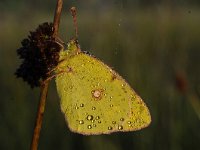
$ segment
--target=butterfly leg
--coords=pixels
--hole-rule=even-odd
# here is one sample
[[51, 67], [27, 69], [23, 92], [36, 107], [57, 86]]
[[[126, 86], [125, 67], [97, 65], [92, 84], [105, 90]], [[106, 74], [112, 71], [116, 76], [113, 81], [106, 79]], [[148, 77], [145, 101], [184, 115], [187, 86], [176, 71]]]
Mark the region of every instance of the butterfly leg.
[[[57, 66], [48, 72], [46, 73], [51, 76], [48, 77], [48, 78], [43, 81], [43, 83], [45, 83], [49, 81], [58, 75], [62, 74], [63, 73], [68, 72], [66, 71], [62, 69], [61, 69], [59, 65], [57, 65]], [[52, 75], [51, 75], [55, 70], [59, 70], [59, 72]], [[62, 61], [59, 62], [62, 63]]]
[[67, 46], [63, 40], [61, 39], [62, 38], [56, 37], [56, 43], [60, 45], [64, 50], [66, 46]]
[[[58, 73], [54, 74], [50, 76], [41, 83], [44, 84], [49, 81], [51, 80], [58, 75], [65, 73], [67, 71], [61, 71]], [[52, 71], [51, 70], [51, 72], [52, 72]]]
[[61, 60], [58, 65], [46, 73], [49, 75], [56, 70], [62, 70], [59, 65], [63, 63], [62, 62], [65, 60]]
[[[58, 75], [62, 74], [63, 73], [68, 72], [70, 71], [64, 70], [62, 70], [64, 69], [60, 67], [60, 63], [61, 65], [64, 61], [65, 60], [61, 60], [57, 66], [49, 71], [48, 73], [47, 71], [47, 75], [50, 75], [48, 78], [43, 81], [43, 83], [45, 83], [49, 81]], [[55, 70], [56, 72], [56, 73], [52, 75], [51, 75]], [[67, 69], [69, 70], [71, 68]]]

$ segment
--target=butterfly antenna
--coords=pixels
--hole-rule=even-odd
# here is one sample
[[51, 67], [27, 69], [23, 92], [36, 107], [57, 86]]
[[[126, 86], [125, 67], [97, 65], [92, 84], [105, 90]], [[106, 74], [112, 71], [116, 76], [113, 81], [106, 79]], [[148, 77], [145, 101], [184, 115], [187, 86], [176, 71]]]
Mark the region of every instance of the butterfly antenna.
[[77, 20], [77, 12], [75, 7], [71, 7], [70, 12], [71, 10], [71, 14], [73, 18], [74, 27], [75, 29], [75, 34], [77, 40], [78, 37], [78, 33]]

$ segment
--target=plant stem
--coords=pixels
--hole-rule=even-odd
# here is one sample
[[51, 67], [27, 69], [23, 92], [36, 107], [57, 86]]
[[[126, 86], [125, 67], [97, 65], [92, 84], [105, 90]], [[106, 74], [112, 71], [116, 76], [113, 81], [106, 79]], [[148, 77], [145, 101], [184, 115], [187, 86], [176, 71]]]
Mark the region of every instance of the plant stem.
[[63, 0], [57, 0], [57, 4], [54, 16], [54, 20], [53, 24], [54, 28], [54, 36], [55, 38], [58, 34], [58, 32], [60, 21], [61, 13], [63, 4]]
[[[34, 130], [33, 135], [31, 146], [31, 150], [37, 150], [38, 148], [38, 144], [40, 135], [40, 131], [42, 126], [42, 122], [45, 109], [45, 105], [48, 91], [49, 81], [45, 82], [44, 81], [41, 85], [40, 101], [38, 107], [37, 116]], [[61, 13], [62, 10], [63, 0], [57, 0], [57, 4], [54, 16], [54, 20], [53, 24], [54, 30], [53, 36], [57, 38], [59, 26]]]
[[38, 144], [40, 133], [41, 128], [42, 124], [43, 116], [45, 108], [46, 99], [48, 91], [48, 88], [49, 82], [47, 82], [41, 85], [41, 87], [40, 100], [38, 108], [37, 116], [34, 130], [33, 137], [31, 145], [31, 150], [37, 150], [38, 146]]

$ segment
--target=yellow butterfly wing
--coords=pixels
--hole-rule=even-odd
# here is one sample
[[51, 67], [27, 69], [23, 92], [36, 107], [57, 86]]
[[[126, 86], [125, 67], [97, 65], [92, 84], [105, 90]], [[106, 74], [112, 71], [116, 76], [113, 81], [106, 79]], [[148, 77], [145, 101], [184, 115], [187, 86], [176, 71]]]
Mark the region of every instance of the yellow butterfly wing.
[[64, 72], [56, 77], [57, 90], [61, 99], [61, 109], [64, 114], [69, 127], [73, 132], [75, 132], [88, 135], [93, 134], [108, 134], [113, 132], [124, 131], [133, 131], [141, 129], [149, 125], [151, 121], [151, 117], [148, 109], [145, 104], [142, 100], [128, 84], [125, 80], [109, 67], [99, 60], [82, 52], [72, 51], [68, 52], [62, 52], [65, 58], [59, 66], [58, 70]]

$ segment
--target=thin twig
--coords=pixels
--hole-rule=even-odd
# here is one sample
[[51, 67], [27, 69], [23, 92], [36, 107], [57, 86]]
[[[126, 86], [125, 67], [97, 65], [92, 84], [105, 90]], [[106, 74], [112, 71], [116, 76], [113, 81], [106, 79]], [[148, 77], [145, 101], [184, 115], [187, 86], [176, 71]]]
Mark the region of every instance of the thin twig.
[[[47, 97], [49, 81], [45, 82], [44, 81], [41, 85], [40, 102], [39, 101], [37, 116], [34, 130], [33, 137], [31, 145], [31, 150], [37, 150], [38, 146], [39, 139], [40, 135], [40, 131], [42, 126], [43, 115], [45, 110], [46, 97]], [[54, 16], [54, 23], [53, 21], [54, 32], [53, 36], [57, 38], [59, 26], [61, 13], [62, 10], [63, 0], [57, 0], [57, 4]]]
[[43, 116], [45, 108], [46, 99], [48, 91], [48, 86], [49, 82], [47, 82], [43, 84], [42, 83], [41, 87], [40, 102], [38, 108], [37, 116], [36, 121], [35, 127], [34, 130], [33, 137], [31, 145], [31, 150], [37, 150], [38, 146], [38, 144], [40, 133], [41, 128], [42, 124]]
[[58, 32], [60, 21], [61, 13], [63, 4], [63, 0], [57, 0], [57, 4], [54, 16], [54, 20], [53, 24], [54, 28], [54, 36], [55, 38], [58, 34]]

